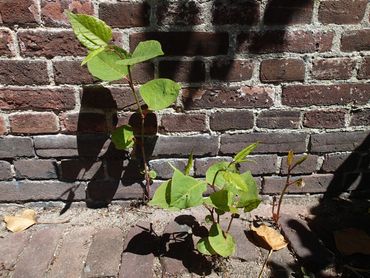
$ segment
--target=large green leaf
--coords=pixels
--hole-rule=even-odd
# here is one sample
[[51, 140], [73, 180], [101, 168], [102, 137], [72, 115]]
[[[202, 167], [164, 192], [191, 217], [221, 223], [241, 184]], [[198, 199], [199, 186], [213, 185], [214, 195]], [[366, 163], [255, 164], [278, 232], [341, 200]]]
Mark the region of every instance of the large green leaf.
[[149, 203], [151, 205], [160, 207], [165, 209], [170, 208], [170, 194], [171, 184], [171, 180], [166, 180], [168, 181], [163, 182], [156, 190], [152, 199]]
[[124, 150], [128, 148], [133, 146], [134, 142], [134, 135], [132, 127], [128, 125], [124, 125], [115, 129], [112, 133], [112, 141], [117, 149], [122, 150]]
[[235, 252], [235, 242], [232, 236], [231, 235], [227, 233], [222, 231], [221, 226], [218, 224], [213, 224], [210, 230], [208, 239], [211, 246], [214, 251], [220, 255], [224, 257], [227, 257], [231, 255]]
[[206, 190], [206, 184], [204, 181], [198, 180], [192, 177], [184, 175], [181, 171], [175, 168], [175, 170], [172, 178], [170, 194], [170, 206], [178, 208], [183, 209], [200, 205], [203, 203], [203, 194]]
[[257, 185], [250, 171], [249, 171], [242, 174], [241, 175], [245, 182], [248, 186], [248, 191], [239, 191], [238, 194], [239, 200], [237, 204], [238, 209], [239, 208], [244, 208], [244, 211], [247, 212], [251, 211], [256, 208], [257, 208], [261, 201], [259, 196], [258, 191]]
[[169, 79], [155, 79], [146, 83], [140, 87], [140, 93], [142, 98], [148, 106], [149, 110], [160, 110], [166, 108], [176, 101], [181, 86], [177, 83]]
[[92, 75], [104, 81], [110, 81], [119, 80], [123, 78], [124, 76], [128, 74], [128, 67], [123, 65], [118, 65], [116, 62], [122, 58], [119, 55], [111, 50], [106, 50], [91, 58], [87, 63], [88, 69]]
[[247, 192], [248, 190], [248, 186], [244, 179], [243, 178], [239, 173], [227, 172], [223, 172], [222, 174], [226, 184], [225, 183], [225, 187], [233, 192], [235, 192], [235, 190], [238, 190]]
[[237, 210], [233, 205], [232, 207], [234, 194], [231, 192], [227, 190], [220, 190], [213, 193], [208, 197], [204, 199], [204, 202], [222, 211], [227, 211], [227, 212], [231, 211], [231, 212], [236, 214]]
[[248, 146], [239, 152], [235, 155], [233, 161], [237, 162], [235, 163], [240, 163], [245, 162], [245, 158], [257, 147], [258, 143], [255, 143]]
[[213, 164], [210, 168], [209, 167], [206, 173], [206, 181], [207, 183], [212, 185], [213, 184], [217, 187], [221, 189], [226, 183], [226, 182], [223, 176], [223, 172], [228, 171], [232, 172], [236, 172], [237, 170], [234, 164], [229, 165], [231, 164], [228, 162], [224, 161]]
[[161, 46], [159, 42], [154, 40], [150, 40], [146, 41], [140, 42], [132, 54], [130, 58], [122, 60], [118, 62], [119, 64], [131, 66], [141, 62], [143, 62], [151, 59], [164, 54], [161, 48]]
[[86, 47], [90, 50], [94, 50], [107, 45], [107, 44], [112, 38], [112, 31], [110, 27], [103, 21], [93, 16], [86, 15], [80, 14], [75, 14], [68, 12], [67, 15], [72, 26], [74, 32], [79, 41]]
[[216, 253], [215, 249], [214, 251], [209, 242], [209, 241], [208, 237], [203, 237], [205, 238], [201, 238], [196, 245], [197, 250], [201, 253], [205, 255], [215, 255]]
[[105, 50], [105, 47], [100, 47], [100, 48], [90, 51], [89, 53], [82, 62], [81, 65], [82, 66], [92, 59], [93, 58]]

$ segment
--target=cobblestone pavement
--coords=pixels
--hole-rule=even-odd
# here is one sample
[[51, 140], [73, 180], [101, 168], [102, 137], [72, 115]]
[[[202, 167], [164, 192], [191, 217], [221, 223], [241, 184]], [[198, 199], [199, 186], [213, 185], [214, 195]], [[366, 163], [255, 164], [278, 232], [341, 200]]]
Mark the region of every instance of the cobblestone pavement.
[[[88, 209], [82, 204], [75, 204], [65, 213], [59, 216], [63, 203], [31, 203], [23, 205], [9, 204], [0, 204], [0, 216], [17, 213], [26, 208], [36, 209], [40, 224], [35, 225], [23, 232], [13, 234], [7, 231], [2, 221], [0, 228], [0, 277], [138, 277], [257, 277], [268, 251], [254, 244], [249, 231], [250, 220], [260, 217], [270, 217], [271, 206], [263, 203], [253, 214], [245, 214], [235, 221], [231, 231], [237, 243], [237, 253], [231, 258], [218, 261], [204, 258], [194, 251], [194, 245], [202, 231], [203, 219], [207, 212], [201, 208], [184, 210], [179, 212], [170, 212], [144, 206], [137, 208], [131, 207], [126, 203], [115, 203], [104, 209]], [[263, 277], [290, 277], [301, 270], [290, 250], [286, 248], [272, 254]], [[309, 207], [315, 205], [316, 200], [303, 198], [299, 201], [289, 200], [284, 208], [285, 212], [296, 215], [308, 215]]]

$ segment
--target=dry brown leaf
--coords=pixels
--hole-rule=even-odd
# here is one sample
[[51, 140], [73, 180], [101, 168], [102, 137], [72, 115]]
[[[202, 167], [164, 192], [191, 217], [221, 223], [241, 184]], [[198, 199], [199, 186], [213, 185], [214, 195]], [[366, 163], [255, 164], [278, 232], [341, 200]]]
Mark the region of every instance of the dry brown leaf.
[[13, 232], [18, 232], [26, 230], [28, 228], [36, 223], [36, 213], [34, 210], [30, 209], [25, 209], [21, 214], [13, 216], [4, 216], [4, 221], [6, 224], [7, 229]]
[[287, 245], [284, 238], [280, 233], [280, 232], [272, 228], [265, 225], [262, 225], [258, 227], [254, 227], [252, 224], [251, 229], [251, 230], [255, 232], [260, 238], [270, 246], [272, 250], [276, 251], [285, 248]]
[[343, 229], [345, 230], [334, 231], [334, 235], [336, 246], [340, 253], [344, 255], [351, 255], [357, 253], [365, 254], [366, 255], [370, 255], [370, 237], [365, 231], [353, 228]]

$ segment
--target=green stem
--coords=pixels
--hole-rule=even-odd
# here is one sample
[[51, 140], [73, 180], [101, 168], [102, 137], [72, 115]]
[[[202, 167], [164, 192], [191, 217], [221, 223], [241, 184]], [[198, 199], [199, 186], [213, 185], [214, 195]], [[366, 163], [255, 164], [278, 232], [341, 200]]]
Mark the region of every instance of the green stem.
[[226, 232], [227, 233], [228, 233], [231, 227], [232, 222], [234, 218], [233, 214], [232, 213], [231, 218], [228, 225]]
[[286, 183], [281, 193], [278, 204], [277, 211], [277, 212], [274, 218], [275, 218], [275, 222], [278, 222], [280, 215], [280, 211], [283, 198], [289, 186], [290, 184], [291, 186], [290, 179], [291, 172], [291, 168], [292, 167], [288, 166], [288, 171], [286, 181]]

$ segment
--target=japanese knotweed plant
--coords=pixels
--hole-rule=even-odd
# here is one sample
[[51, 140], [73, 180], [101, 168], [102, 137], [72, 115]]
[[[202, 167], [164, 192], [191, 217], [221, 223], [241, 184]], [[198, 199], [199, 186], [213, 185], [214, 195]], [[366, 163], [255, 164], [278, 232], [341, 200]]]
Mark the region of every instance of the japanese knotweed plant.
[[[240, 164], [248, 161], [247, 156], [256, 148], [257, 144], [252, 144], [236, 154], [231, 162], [221, 162], [214, 164], [207, 170], [205, 180], [197, 179], [188, 175], [194, 161], [191, 154], [184, 172], [182, 172], [174, 167], [174, 172], [171, 179], [161, 184], [156, 191], [150, 204], [156, 206], [166, 209], [184, 209], [203, 205], [209, 212], [205, 220], [212, 223], [207, 236], [199, 240], [196, 246], [197, 250], [206, 255], [213, 255], [217, 254], [227, 258], [235, 252], [235, 242], [229, 232], [233, 219], [238, 217], [241, 209], [248, 212], [256, 208], [260, 202], [256, 183], [250, 171], [240, 173], [238, 169]], [[226, 213], [230, 213], [230, 219], [226, 227], [221, 226], [220, 217]], [[206, 197], [203, 196], [209, 187], [211, 194]]]
[[[150, 194], [150, 189], [151, 179], [155, 177], [155, 171], [150, 171], [146, 157], [144, 139], [145, 132], [144, 127], [145, 118], [149, 111], [156, 111], [167, 108], [176, 101], [180, 88], [179, 84], [169, 79], [154, 79], [142, 85], [137, 92], [134, 83], [131, 72], [135, 65], [149, 60], [164, 54], [158, 41], [151, 40], [140, 42], [132, 53], [112, 44], [112, 30], [104, 21], [92, 16], [81, 14], [74, 14], [69, 12], [67, 14], [75, 34], [78, 39], [88, 50], [88, 54], [82, 62], [81, 65], [87, 64], [88, 71], [95, 77], [106, 82], [110, 82], [123, 79], [127, 81], [135, 100], [137, 107], [137, 111], [140, 115], [141, 119], [139, 139], [135, 138], [134, 129], [129, 125], [124, 125], [117, 128], [112, 132], [111, 137], [112, 141], [117, 149], [126, 150], [136, 145], [140, 147], [142, 156], [142, 163], [145, 182], [144, 198], [148, 201]], [[144, 110], [140, 102], [139, 94], [147, 107]]]

